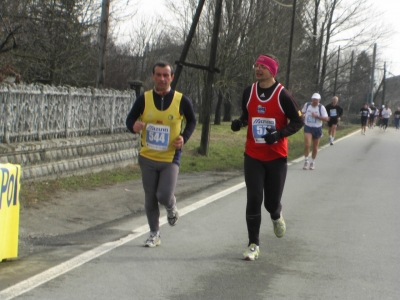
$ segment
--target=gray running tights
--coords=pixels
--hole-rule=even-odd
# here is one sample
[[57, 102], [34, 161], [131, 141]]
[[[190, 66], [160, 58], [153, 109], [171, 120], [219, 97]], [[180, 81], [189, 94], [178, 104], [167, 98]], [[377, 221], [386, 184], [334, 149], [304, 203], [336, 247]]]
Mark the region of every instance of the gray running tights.
[[179, 167], [176, 163], [160, 162], [149, 159], [139, 155], [139, 159], [138, 159], [142, 175], [142, 181], [145, 194], [145, 209], [150, 229], [150, 231], [155, 232], [159, 231], [159, 220], [160, 212], [158, 202], [168, 210], [172, 209], [176, 204], [174, 193], [177, 181], [179, 171]]

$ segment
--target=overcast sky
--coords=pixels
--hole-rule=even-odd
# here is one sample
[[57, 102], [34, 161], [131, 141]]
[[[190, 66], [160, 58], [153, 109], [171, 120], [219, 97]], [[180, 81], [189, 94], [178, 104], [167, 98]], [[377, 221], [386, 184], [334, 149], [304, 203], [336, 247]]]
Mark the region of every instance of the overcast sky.
[[[383, 15], [382, 17], [385, 23], [390, 24], [390, 26], [395, 32], [387, 43], [388, 44], [383, 50], [383, 45], [377, 44], [377, 51], [381, 61], [387, 61], [387, 77], [390, 77], [394, 75], [400, 75], [400, 0], [369, 0], [371, 4], [375, 7], [377, 11], [382, 11]], [[164, 5], [165, 0], [139, 0], [137, 3], [138, 12], [137, 16], [142, 16], [147, 14], [151, 15], [155, 13], [167, 18], [170, 14]], [[383, 68], [383, 65], [376, 67]], [[183, 0], [175, 0], [178, 2]]]
[[[384, 21], [391, 25], [391, 27], [395, 32], [388, 42], [388, 47], [381, 51], [383, 58], [387, 63], [387, 70], [393, 74], [388, 73], [388, 77], [395, 75], [400, 75], [400, 0], [372, 0], [374, 4], [378, 10], [382, 10], [383, 14]], [[379, 48], [379, 43], [376, 47]]]

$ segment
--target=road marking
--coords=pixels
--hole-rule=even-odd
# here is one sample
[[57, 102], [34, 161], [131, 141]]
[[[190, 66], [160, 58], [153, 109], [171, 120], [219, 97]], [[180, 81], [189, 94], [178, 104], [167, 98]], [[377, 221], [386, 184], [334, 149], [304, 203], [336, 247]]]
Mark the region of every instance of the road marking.
[[[116, 248], [125, 244], [149, 232], [148, 224], [146, 224], [135, 229], [127, 236], [116, 241], [103, 244], [95, 248], [47, 270], [8, 288], [0, 292], [0, 300], [9, 300], [21, 295], [45, 283], [82, 265], [102, 255], [107, 253]], [[179, 210], [180, 217], [202, 207], [245, 187], [245, 183], [242, 182], [220, 192], [199, 201]], [[160, 219], [160, 227], [168, 222], [166, 216]]]
[[[23, 281], [0, 292], [0, 300], [9, 300], [21, 295], [39, 286], [88, 262], [92, 260], [149, 232], [148, 225], [146, 224], [135, 229], [127, 236], [116, 241], [103, 244], [93, 249], [75, 257], [67, 261]], [[245, 187], [245, 181], [194, 203], [179, 210], [180, 217], [191, 212]], [[288, 166], [301, 161], [305, 158], [304, 157], [300, 157], [288, 163]], [[360, 132], [360, 130], [339, 139], [334, 143], [336, 143]], [[167, 216], [160, 218], [160, 226], [161, 226], [167, 223]], [[329, 144], [321, 147], [320, 150], [330, 146]]]

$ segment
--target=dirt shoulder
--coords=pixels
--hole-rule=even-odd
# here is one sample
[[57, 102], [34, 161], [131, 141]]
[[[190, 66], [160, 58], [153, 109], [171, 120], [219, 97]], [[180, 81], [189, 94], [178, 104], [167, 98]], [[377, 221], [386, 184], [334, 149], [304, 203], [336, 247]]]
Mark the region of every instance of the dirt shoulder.
[[[82, 190], [74, 192], [59, 192], [47, 201], [34, 204], [29, 207], [21, 208], [20, 214], [19, 247], [19, 256], [25, 256], [34, 251], [33, 247], [41, 239], [48, 239], [52, 237], [56, 238], [61, 236], [80, 232], [109, 222], [127, 217], [143, 216], [144, 211], [144, 194], [141, 180], [139, 179], [100, 188]], [[179, 175], [176, 190], [176, 195], [178, 204], [187, 197], [212, 186], [235, 177], [242, 176], [241, 172], [203, 172], [201, 173], [185, 173]]]

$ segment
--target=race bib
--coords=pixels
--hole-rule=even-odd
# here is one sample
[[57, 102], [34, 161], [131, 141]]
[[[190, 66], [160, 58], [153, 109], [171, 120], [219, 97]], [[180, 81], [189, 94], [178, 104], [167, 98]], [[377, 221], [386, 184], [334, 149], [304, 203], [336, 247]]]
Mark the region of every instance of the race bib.
[[151, 149], [159, 151], [164, 151], [168, 149], [170, 134], [170, 128], [169, 126], [154, 124], [147, 124], [146, 129], [146, 146]]
[[337, 115], [337, 110], [335, 109], [331, 109], [330, 112], [330, 116], [332, 117], [336, 117]]
[[252, 125], [251, 123], [252, 129], [253, 137], [256, 143], [261, 143], [265, 144], [265, 140], [261, 137], [268, 133], [267, 128], [273, 130], [277, 129], [276, 128], [276, 122], [274, 118], [259, 118], [255, 117], [257, 118], [252, 118]]
[[313, 117], [311, 114], [307, 114], [307, 122], [308, 124], [312, 124], [317, 122], [317, 118]]

